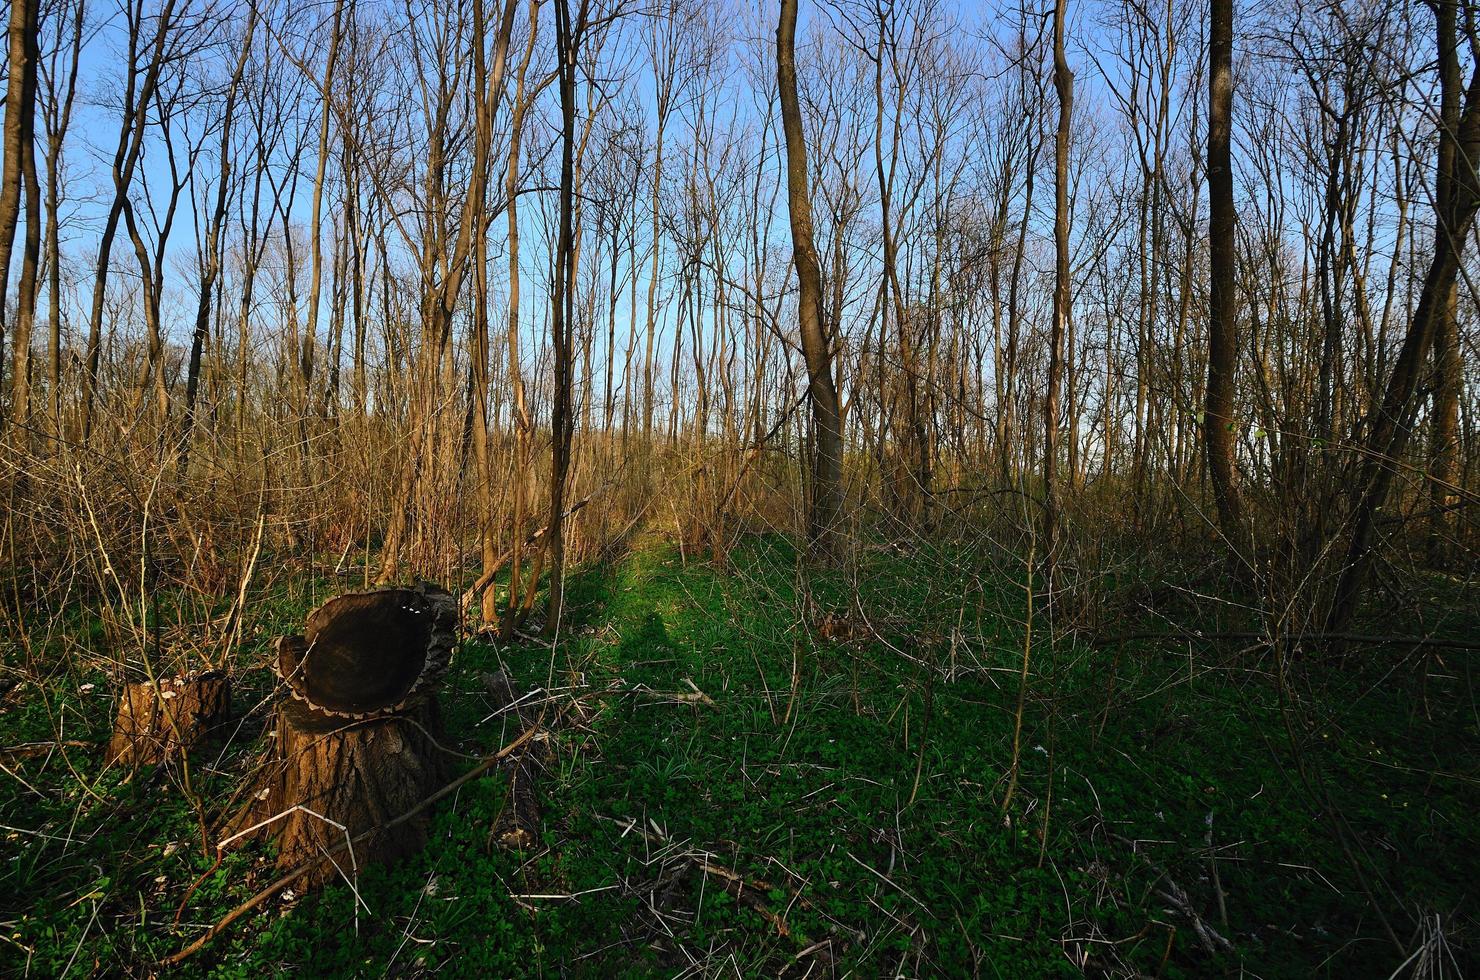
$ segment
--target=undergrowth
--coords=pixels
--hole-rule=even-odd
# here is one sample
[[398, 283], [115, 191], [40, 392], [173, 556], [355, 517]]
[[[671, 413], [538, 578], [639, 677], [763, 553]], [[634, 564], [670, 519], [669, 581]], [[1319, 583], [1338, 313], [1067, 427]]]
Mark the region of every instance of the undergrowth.
[[[973, 975], [991, 977], [1122, 975], [1388, 976], [1415, 949], [1462, 971], [1477, 966], [1473, 883], [1480, 875], [1477, 725], [1469, 654], [1426, 651], [1393, 668], [1398, 652], [1361, 650], [1337, 662], [1175, 636], [1112, 644], [1034, 623], [1016, 794], [1004, 813], [1030, 584], [1023, 569], [945, 545], [914, 553], [875, 549], [828, 578], [802, 578], [796, 553], [781, 537], [747, 541], [720, 568], [651, 541], [615, 564], [574, 577], [557, 643], [465, 641], [441, 699], [450, 748], [474, 758], [512, 740], [517, 724], [490, 699], [484, 675], [503, 669], [537, 700], [581, 699], [550, 734], [554, 750], [539, 787], [544, 816], [538, 845], [519, 854], [489, 846], [489, 830], [508, 799], [503, 776], [475, 780], [437, 807], [428, 848], [414, 858], [304, 897], [287, 890], [184, 965], [184, 975], [247, 977], [295, 970], [309, 976]], [[274, 877], [267, 851], [233, 851], [214, 872], [200, 832], [236, 791], [270, 721], [267, 644], [336, 584], [303, 578], [275, 587], [235, 657], [239, 735], [192, 756], [189, 800], [178, 772], [102, 772], [97, 747], [108, 737], [111, 679], [100, 670], [68, 666], [10, 687], [0, 708], [4, 869], [0, 871], [0, 972], [21, 976], [142, 975]], [[88, 647], [101, 635], [80, 615], [50, 639]]]

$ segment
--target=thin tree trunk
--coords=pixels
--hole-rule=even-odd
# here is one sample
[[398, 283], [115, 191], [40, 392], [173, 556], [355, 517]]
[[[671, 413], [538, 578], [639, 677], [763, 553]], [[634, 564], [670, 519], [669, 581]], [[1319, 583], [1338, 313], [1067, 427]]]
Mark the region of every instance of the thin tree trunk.
[[1054, 10], [1053, 43], [1053, 82], [1060, 106], [1055, 139], [1055, 207], [1054, 230], [1056, 264], [1052, 319], [1049, 348], [1048, 385], [1044, 403], [1044, 551], [1050, 570], [1056, 558], [1060, 518], [1057, 479], [1057, 467], [1061, 380], [1064, 339], [1069, 313], [1070, 296], [1068, 173], [1069, 140], [1073, 101], [1073, 74], [1068, 65], [1064, 47], [1065, 0], [1057, 0]]
[[62, 436], [61, 407], [61, 326], [60, 179], [62, 142], [70, 125], [72, 108], [75, 95], [85, 19], [85, 0], [78, 0], [72, 11], [72, 34], [68, 52], [67, 81], [59, 93], [56, 88], [55, 70], [49, 76], [50, 106], [45, 117], [47, 142], [46, 161], [47, 178], [46, 229], [50, 343], [49, 347], [50, 361], [51, 409], [54, 435]]
[[550, 496], [550, 583], [546, 632], [553, 635], [559, 627], [564, 595], [564, 494], [569, 467], [573, 425], [571, 364], [575, 290], [575, 261], [574, 218], [576, 77], [586, 13], [585, 1], [573, 25], [568, 0], [556, 0], [556, 48], [560, 61], [559, 89], [562, 125], [558, 239], [556, 246], [553, 291], [551, 299], [551, 330], [554, 358], [554, 388], [552, 404], [552, 466]]
[[322, 267], [321, 224], [323, 190], [330, 146], [329, 136], [334, 78], [342, 31], [343, 0], [335, 0], [333, 20], [321, 90], [322, 108], [318, 133], [318, 154], [312, 196], [310, 219], [310, 280], [305, 335], [300, 354], [300, 377], [306, 408], [311, 400], [310, 388], [313, 376]]
[[1209, 47], [1210, 73], [1210, 101], [1208, 143], [1208, 180], [1210, 204], [1210, 292], [1208, 368], [1204, 417], [1205, 449], [1219, 520], [1224, 535], [1231, 543], [1239, 540], [1241, 511], [1234, 464], [1234, 384], [1237, 352], [1235, 274], [1236, 270], [1235, 229], [1231, 143], [1233, 0], [1211, 0]]
[[781, 11], [777, 34], [778, 89], [786, 144], [788, 200], [793, 243], [793, 257], [799, 284], [798, 314], [801, 343], [809, 375], [809, 390], [813, 419], [812, 494], [809, 511], [809, 540], [816, 554], [826, 559], [835, 558], [842, 507], [842, 442], [840, 405], [832, 370], [832, 354], [821, 315], [822, 299], [821, 268], [814, 241], [806, 148], [797, 89], [795, 54], [797, 0], [781, 0]]
[[209, 332], [211, 308], [222, 263], [222, 243], [232, 172], [231, 141], [237, 96], [253, 40], [257, 21], [257, 9], [253, 5], [249, 10], [240, 50], [228, 91], [222, 117], [220, 147], [220, 160], [215, 203], [207, 224], [198, 299], [187, 371], [184, 412], [177, 447], [181, 457], [180, 470], [182, 476], [188, 469], [189, 443], [194, 425], [202, 355]]
[[519, 265], [520, 245], [518, 195], [520, 159], [524, 121], [534, 93], [526, 94], [526, 77], [538, 34], [538, 0], [529, 0], [529, 37], [516, 74], [504, 190], [507, 224], [508, 287], [507, 329], [508, 370], [512, 399], [511, 413], [514, 431], [514, 455], [511, 479], [512, 497], [509, 553], [511, 557], [508, 600], [500, 625], [500, 639], [506, 643], [512, 636], [519, 610], [526, 501], [534, 423], [527, 402], [520, 353], [520, 269]]
[[156, 33], [140, 85], [138, 65], [140, 32], [144, 18], [142, 0], [135, 0], [129, 11], [126, 89], [118, 141], [112, 163], [113, 197], [99, 242], [95, 268], [87, 342], [82, 421], [82, 437], [85, 442], [91, 434], [101, 352], [102, 323], [112, 246], [128, 197], [129, 190], [142, 149], [148, 122], [147, 108], [151, 102], [164, 64], [164, 52], [173, 23], [176, 0], [166, 0], [156, 20]]

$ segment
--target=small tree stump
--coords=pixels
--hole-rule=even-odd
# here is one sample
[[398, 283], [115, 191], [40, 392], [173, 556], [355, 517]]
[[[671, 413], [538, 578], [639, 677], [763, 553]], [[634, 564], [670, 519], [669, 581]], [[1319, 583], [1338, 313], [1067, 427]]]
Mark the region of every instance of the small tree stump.
[[230, 712], [230, 692], [228, 678], [218, 670], [200, 674], [160, 678], [157, 683], [149, 681], [126, 683], [120, 697], [113, 730], [105, 755], [105, 763], [136, 767], [154, 765], [175, 758], [209, 735], [228, 719]]
[[[305, 635], [281, 638], [275, 667], [291, 695], [278, 706], [273, 743], [250, 801], [226, 826], [227, 838], [271, 837], [279, 843], [278, 868], [288, 871], [319, 857], [326, 851], [407, 813], [446, 783], [448, 773], [434, 691], [453, 653], [456, 605], [452, 595], [429, 586], [349, 593], [330, 600], [309, 615]], [[343, 875], [348, 877], [371, 863], [389, 863], [423, 847], [430, 814], [375, 833], [312, 870], [303, 882], [309, 888]]]

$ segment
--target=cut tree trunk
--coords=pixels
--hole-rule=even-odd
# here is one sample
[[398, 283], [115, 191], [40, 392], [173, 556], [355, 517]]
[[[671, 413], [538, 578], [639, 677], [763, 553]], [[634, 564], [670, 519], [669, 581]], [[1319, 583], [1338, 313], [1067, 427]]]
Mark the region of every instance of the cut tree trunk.
[[212, 671], [201, 674], [126, 684], [120, 697], [112, 735], [105, 754], [105, 764], [117, 764], [134, 767], [153, 765], [175, 758], [215, 731], [228, 719], [230, 712], [229, 680], [220, 672]]
[[371, 831], [373, 835], [309, 871], [303, 882], [307, 889], [339, 877], [351, 878], [370, 863], [389, 863], [420, 849], [425, 844], [429, 812], [385, 830], [386, 824], [411, 811], [444, 785], [449, 769], [434, 692], [452, 657], [457, 606], [454, 597], [432, 586], [381, 589], [335, 597], [309, 615], [305, 635], [280, 638], [276, 667], [290, 694], [278, 707], [272, 745], [246, 806], [228, 821], [224, 836], [231, 842], [266, 836], [278, 842], [278, 867], [288, 871], [319, 859], [329, 848]]
[[[277, 867], [286, 872], [316, 859], [327, 850], [406, 813], [442, 786], [448, 778], [446, 754], [437, 747], [441, 734], [436, 703], [427, 697], [390, 715], [366, 720], [352, 720], [325, 715], [292, 698], [280, 703], [270, 757], [252, 799], [228, 827], [228, 837], [273, 839], [278, 843]], [[387, 864], [420, 850], [426, 841], [429, 813], [375, 835], [308, 873], [303, 888], [312, 888], [342, 876], [351, 879], [371, 862]]]
[[316, 711], [349, 720], [386, 716], [412, 704], [421, 689], [435, 685], [448, 667], [454, 648], [457, 605], [451, 594], [429, 585], [396, 587], [344, 594], [329, 600], [308, 615], [305, 634], [280, 637], [275, 668], [287, 684], [290, 694]]

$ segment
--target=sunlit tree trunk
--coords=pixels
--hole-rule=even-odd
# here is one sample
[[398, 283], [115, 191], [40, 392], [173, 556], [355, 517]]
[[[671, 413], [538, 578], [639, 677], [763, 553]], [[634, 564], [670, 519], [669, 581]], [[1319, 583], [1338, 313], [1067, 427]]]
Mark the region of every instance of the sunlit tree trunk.
[[842, 509], [842, 439], [840, 406], [833, 373], [832, 355], [822, 317], [822, 293], [821, 270], [814, 240], [806, 146], [798, 97], [795, 58], [797, 0], [782, 0], [777, 37], [778, 88], [787, 159], [788, 204], [793, 241], [793, 257], [799, 285], [798, 313], [800, 337], [809, 377], [808, 385], [813, 421], [812, 495], [808, 514], [809, 539], [817, 555], [835, 557]]
[[[58, 58], [66, 51], [65, 82], [57, 76], [63, 74], [54, 58], [48, 77], [46, 110], [43, 116], [46, 136], [46, 265], [48, 281], [50, 395], [53, 432], [59, 438], [62, 434], [62, 323], [60, 219], [61, 191], [60, 185], [63, 141], [70, 127], [82, 47], [86, 5], [85, 0], [77, 0], [63, 9], [71, 27], [70, 43], [57, 49]], [[58, 29], [64, 23], [59, 12]]]
[[548, 530], [550, 557], [550, 582], [546, 632], [553, 635], [559, 628], [564, 599], [564, 504], [573, 430], [571, 362], [575, 299], [576, 245], [574, 233], [576, 79], [586, 18], [586, 4], [584, 0], [573, 22], [568, 0], [556, 0], [555, 13], [561, 119], [561, 160], [559, 194], [559, 224], [554, 261], [554, 281], [550, 299], [551, 331], [554, 359], [554, 387], [552, 403], [552, 465]]
[[[6, 333], [13, 329], [13, 349], [11, 415], [23, 425], [29, 420], [30, 345], [34, 319], [40, 245], [40, 198], [34, 159], [34, 126], [39, 55], [38, 44], [38, 0], [12, 0], [8, 35], [9, 73], [6, 96], [3, 143], [3, 173], [0, 177], [0, 364], [4, 360]], [[17, 310], [12, 318], [7, 310], [9, 269], [23, 195], [27, 218]]]

